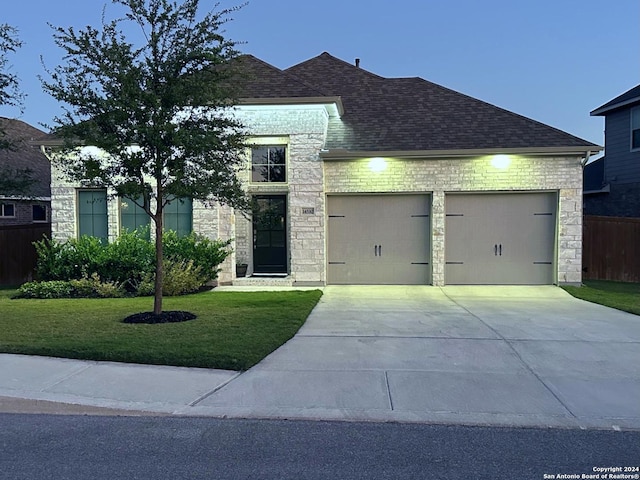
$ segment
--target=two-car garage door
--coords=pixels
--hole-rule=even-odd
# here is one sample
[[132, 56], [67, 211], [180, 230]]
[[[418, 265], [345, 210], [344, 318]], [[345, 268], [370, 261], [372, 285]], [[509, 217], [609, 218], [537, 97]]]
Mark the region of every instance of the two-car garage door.
[[[496, 193], [492, 194], [446, 194], [445, 247], [445, 284], [550, 284], [554, 282], [554, 270], [557, 200], [556, 193]], [[431, 240], [430, 195], [337, 195], [328, 197], [328, 264], [327, 279], [329, 284], [431, 284]]]

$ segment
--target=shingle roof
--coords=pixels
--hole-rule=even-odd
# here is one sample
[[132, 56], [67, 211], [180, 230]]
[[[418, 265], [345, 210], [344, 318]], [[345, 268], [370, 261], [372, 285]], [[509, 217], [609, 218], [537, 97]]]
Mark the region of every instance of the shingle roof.
[[[0, 149], [0, 169], [8, 168], [12, 170], [30, 168], [33, 172], [33, 178], [38, 181], [31, 188], [30, 195], [37, 197], [50, 197], [51, 166], [49, 161], [36, 144], [31, 141], [46, 138], [46, 133], [22, 121], [0, 117], [0, 128], [13, 145], [11, 149]], [[5, 192], [0, 192], [1, 197]]]
[[616, 109], [636, 104], [640, 104], [640, 84], [601, 106], [595, 109], [591, 113], [592, 116], [597, 116], [602, 115]]
[[325, 96], [323, 92], [319, 91], [315, 87], [308, 85], [298, 78], [267, 63], [251, 55], [242, 55], [235, 60], [242, 70], [241, 84], [242, 94], [242, 98], [273, 98], [312, 97]]
[[341, 96], [345, 112], [341, 119], [331, 119], [326, 148], [356, 151], [408, 151], [482, 149], [509, 149], [563, 147], [598, 147], [592, 143], [557, 129], [419, 78], [383, 78], [325, 53], [289, 68], [285, 71], [318, 88], [328, 95]]

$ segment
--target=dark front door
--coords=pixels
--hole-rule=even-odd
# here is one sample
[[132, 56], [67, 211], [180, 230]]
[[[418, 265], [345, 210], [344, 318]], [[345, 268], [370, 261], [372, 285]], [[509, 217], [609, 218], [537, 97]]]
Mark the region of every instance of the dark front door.
[[253, 273], [287, 273], [286, 196], [282, 195], [262, 195], [253, 197]]

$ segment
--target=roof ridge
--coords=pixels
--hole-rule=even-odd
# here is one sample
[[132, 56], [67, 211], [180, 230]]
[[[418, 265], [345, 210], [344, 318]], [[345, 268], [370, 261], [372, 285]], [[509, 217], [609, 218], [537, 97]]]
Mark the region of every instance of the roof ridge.
[[388, 79], [388, 78], [381, 76], [363, 68], [350, 63], [344, 60], [334, 56], [329, 53], [325, 51], [320, 54], [314, 57], [308, 59], [304, 61], [291, 66], [284, 70], [287, 71], [293, 69], [315, 60], [323, 57], [327, 57], [334, 61], [341, 63], [353, 69], [366, 74], [372, 77], [382, 80]]
[[294, 74], [287, 71], [287, 69], [281, 69], [251, 54], [243, 54], [238, 58], [242, 59], [242, 57], [250, 57], [254, 60], [266, 66], [271, 69], [275, 70], [284, 75], [292, 79], [310, 89], [316, 92], [322, 96], [329, 96], [327, 93], [321, 90], [315, 85], [310, 84], [302, 79], [298, 76]]

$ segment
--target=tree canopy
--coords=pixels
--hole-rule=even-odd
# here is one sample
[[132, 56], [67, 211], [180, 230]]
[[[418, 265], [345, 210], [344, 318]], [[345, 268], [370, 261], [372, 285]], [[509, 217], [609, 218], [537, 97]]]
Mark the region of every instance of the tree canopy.
[[[136, 203], [143, 208], [155, 223], [157, 259], [155, 313], [161, 312], [162, 257], [163, 208], [173, 199], [184, 197], [246, 209], [247, 200], [236, 172], [244, 165], [245, 132], [242, 124], [233, 116], [231, 107], [235, 104], [235, 70], [231, 61], [239, 55], [235, 42], [224, 38], [221, 29], [239, 7], [199, 13], [199, 0], [111, 0], [124, 14], [113, 20], [106, 20], [106, 7], [100, 28], [88, 26], [83, 29], [53, 27], [55, 43], [66, 52], [63, 63], [48, 73], [51, 79], [43, 81], [44, 90], [62, 103], [64, 113], [55, 119], [54, 133], [65, 140], [65, 147], [57, 162], [62, 172], [72, 181], [105, 188]], [[79, 145], [98, 147], [78, 149]]]
[[[23, 104], [23, 95], [19, 87], [19, 80], [16, 74], [11, 71], [9, 60], [9, 54], [14, 53], [23, 45], [19, 39], [17, 30], [13, 27], [7, 24], [0, 24], [0, 106], [10, 106], [22, 108]], [[11, 146], [11, 142], [6, 138], [5, 133], [4, 125], [0, 122], [0, 149], [6, 149]]]

